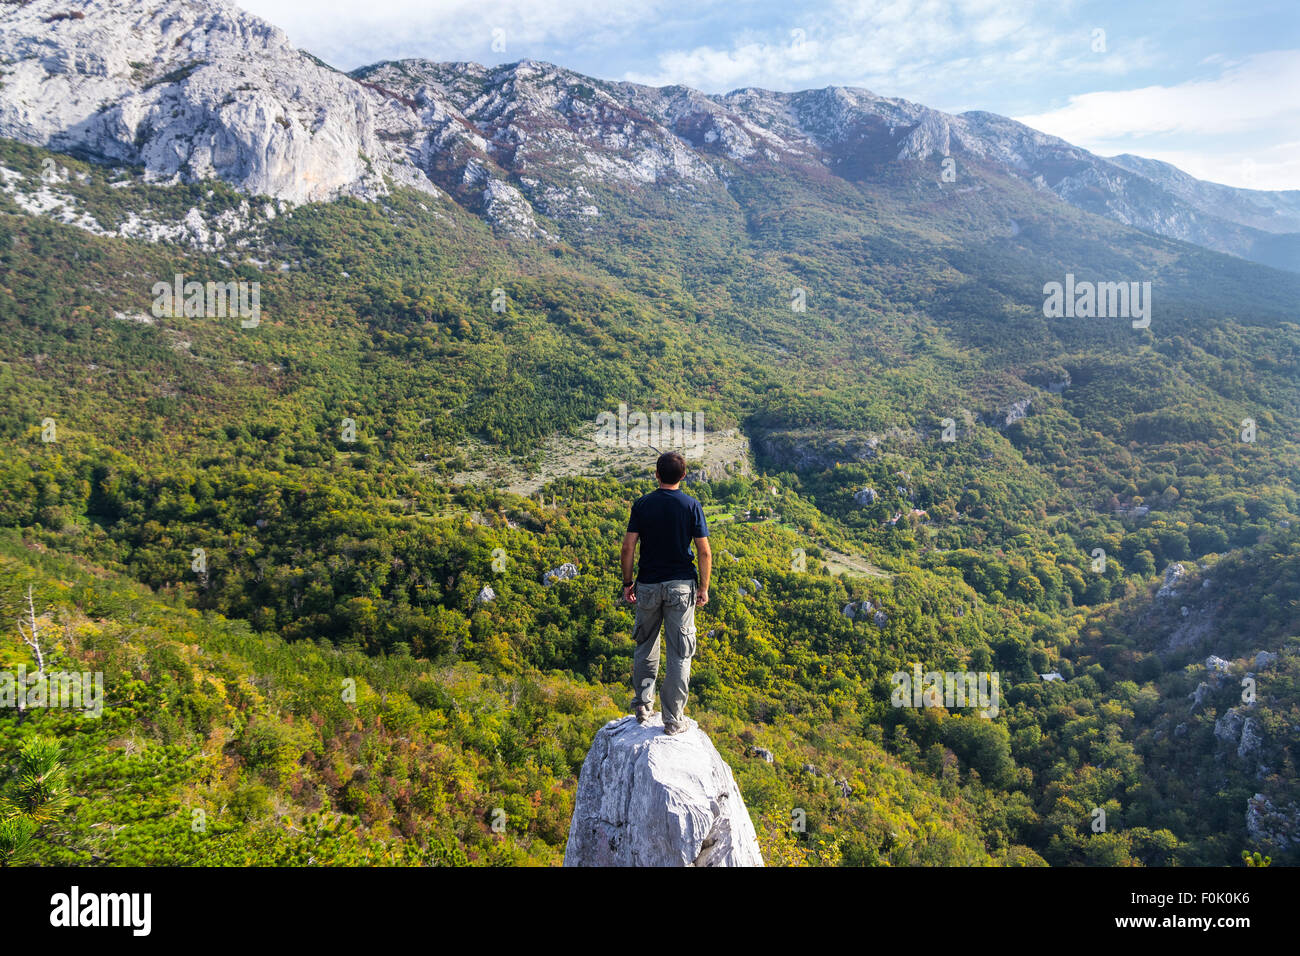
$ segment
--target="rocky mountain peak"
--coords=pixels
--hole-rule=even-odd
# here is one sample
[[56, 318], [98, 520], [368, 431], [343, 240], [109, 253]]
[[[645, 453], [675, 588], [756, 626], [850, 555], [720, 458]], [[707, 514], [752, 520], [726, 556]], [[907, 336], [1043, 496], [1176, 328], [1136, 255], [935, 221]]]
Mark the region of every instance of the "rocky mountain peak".
[[416, 186], [419, 178], [400, 168], [408, 164], [377, 137], [378, 99], [344, 75], [293, 49], [282, 31], [222, 0], [90, 0], [73, 11], [62, 0], [36, 0], [21, 6], [6, 5], [0, 18], [0, 55], [6, 63], [0, 100], [0, 135], [105, 162], [143, 165], [154, 178], [185, 180], [220, 178], [247, 192], [299, 202], [328, 199], [346, 192], [371, 195], [383, 190], [383, 172]]
[[532, 58], [494, 67], [419, 59], [384, 62], [344, 74], [293, 48], [281, 30], [223, 0], [91, 0], [73, 9], [63, 0], [0, 5], [0, 135], [106, 163], [141, 165], [158, 181], [221, 178], [247, 193], [298, 203], [351, 195], [377, 200], [394, 184], [447, 194], [507, 236], [546, 241], [595, 228], [610, 214], [609, 193], [628, 199], [667, 192], [702, 210], [726, 200], [724, 183], [780, 164], [798, 176], [819, 166], [855, 188], [869, 189], [896, 166], [927, 188], [939, 188], [937, 158], [953, 157], [985, 174], [1020, 179], [1080, 208], [1135, 227], [1289, 268], [1300, 268], [1300, 193], [1265, 193], [1204, 184], [1167, 165], [1128, 156], [1108, 160], [996, 114], [972, 110], [957, 116], [862, 89], [839, 86], [789, 93], [747, 88], [715, 96], [680, 86], [658, 88], [596, 79]]

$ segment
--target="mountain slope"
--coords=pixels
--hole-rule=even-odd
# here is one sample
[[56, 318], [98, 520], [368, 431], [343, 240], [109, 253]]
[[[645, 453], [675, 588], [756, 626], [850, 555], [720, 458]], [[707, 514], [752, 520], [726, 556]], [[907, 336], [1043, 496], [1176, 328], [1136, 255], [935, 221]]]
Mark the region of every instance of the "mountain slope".
[[862, 90], [835, 88], [789, 94], [749, 89], [714, 97], [676, 86], [660, 90], [592, 79], [534, 60], [497, 68], [416, 60], [373, 65], [346, 76], [291, 48], [281, 31], [221, 0], [92, 0], [71, 17], [58, 0], [4, 6], [0, 51], [8, 63], [0, 92], [0, 135], [101, 161], [142, 165], [150, 177], [191, 181], [217, 176], [247, 193], [299, 203], [349, 194], [377, 200], [391, 182], [431, 192], [435, 183], [506, 234], [549, 241], [597, 229], [602, 211], [596, 193], [638, 185], [699, 195], [709, 205], [733, 175], [762, 176], [777, 165], [805, 176], [874, 181], [898, 165], [921, 164], [914, 175], [936, 193], [970, 161], [1000, 175], [1018, 177], [1079, 207], [1145, 230], [1291, 270], [1300, 270], [1295, 196], [1200, 185], [1151, 161], [1102, 158], [1000, 116], [977, 111], [955, 116]]
[[[719, 566], [694, 675], [692, 713], [731, 733], [742, 793], [781, 854], [805, 862], [1234, 862], [1240, 849], [1261, 847], [1244, 826], [1213, 839], [1157, 802], [1134, 749], [1081, 749], [1039, 675], [1060, 669], [1072, 709], [1101, 708], [1127, 677], [1099, 663], [1070, 668], [1090, 613], [1149, 587], [1167, 564], [1251, 546], [1297, 516], [1297, 329], [1290, 310], [1300, 278], [1135, 231], [1062, 205], [1017, 180], [995, 177], [936, 202], [902, 175], [892, 193], [777, 170], [759, 188], [734, 180], [710, 218], [692, 214], [694, 193], [659, 198], [660, 229], [637, 228], [655, 194], [611, 191], [601, 201], [622, 242], [594, 233], [571, 245], [503, 239], [451, 197], [397, 188], [383, 201], [303, 205], [263, 224], [258, 251], [232, 265], [189, 247], [94, 235], [0, 201], [0, 395], [19, 413], [0, 426], [5, 519], [31, 546], [80, 557], [286, 640], [479, 668], [496, 679], [533, 671], [590, 686], [625, 682], [630, 652], [627, 612], [616, 604], [615, 543], [627, 502], [645, 490], [643, 471], [547, 481], [543, 501], [453, 482], [469, 439], [526, 456], [551, 434], [582, 433], [601, 409], [702, 409], [710, 429], [736, 425], [757, 440], [755, 469], [691, 486], [708, 508]], [[1041, 316], [1044, 275], [1138, 275], [1159, 262], [1161, 303], [1148, 330], [1120, 321], [1059, 322]], [[101, 168], [8, 142], [2, 164], [31, 182], [50, 158], [69, 169], [63, 187], [104, 220], [180, 202], [238, 203], [236, 194], [152, 185], [116, 188]], [[998, 670], [1007, 696], [998, 719], [890, 706], [890, 675], [918, 663], [939, 670]], [[265, 311], [256, 329], [213, 317], [151, 314], [152, 283], [176, 273], [260, 281]], [[907, 805], [919, 788], [937, 787], [953, 823], [873, 808], [873, 799]], [[1092, 839], [1090, 809], [1113, 801], [1143, 816], [1141, 824]], [[427, 834], [468, 854], [480, 839], [442, 819]], [[579, 577], [548, 588], [544, 573], [571, 561]], [[807, 832], [790, 833], [790, 806], [810, 811]], [[317, 779], [310, 760], [276, 780]], [[1236, 434], [1245, 416], [1259, 423], [1254, 444]], [[803, 313], [787, 297], [796, 281], [809, 292]], [[1143, 672], [1141, 688], [1161, 696], [1160, 674]], [[779, 762], [743, 758], [743, 747], [765, 748]], [[958, 423], [955, 443], [942, 440], [943, 416]], [[906, 770], [882, 776], [886, 758]]]
[[1231, 187], [1196, 179], [1167, 163], [1127, 154], [1110, 157], [1110, 162], [1143, 176], [1179, 198], [1212, 216], [1269, 233], [1300, 233], [1300, 190], [1264, 191]]
[[[1258, 780], [1254, 762], [1207, 763], [1202, 725], [1187, 746], [1156, 736], [1186, 703], [1185, 657], [1160, 654], [1142, 615], [1183, 618], [1156, 594], [1177, 565], [1239, 566], [1262, 581], [1288, 561], [1300, 515], [1300, 277], [1151, 233], [1063, 202], [1031, 174], [1031, 162], [1090, 162], [1003, 120], [944, 116], [859, 91], [697, 93], [605, 83], [535, 62], [496, 68], [411, 61], [368, 68], [352, 81], [419, 182], [296, 205], [253, 198], [218, 179], [151, 183], [142, 171], [0, 139], [0, 401], [6, 569], [5, 614], [22, 605], [26, 580], [78, 635], [85, 615], [109, 634], [85, 661], [109, 663], [114, 707], [174, 708], [147, 731], [174, 780], [135, 784], [149, 821], [123, 807], [116, 724], [82, 726], [50, 713], [39, 727], [115, 766], [80, 778], [88, 808], [44, 860], [94, 860], [93, 823], [125, 827], [109, 862], [135, 861], [187, 794], [206, 808], [238, 807], [228, 861], [303, 862], [276, 816], [303, 830], [307, 806], [358, 816], [357, 839], [402, 861], [556, 861], [555, 824], [593, 727], [621, 705], [632, 652], [629, 609], [617, 602], [617, 545], [630, 501], [646, 491], [652, 453], [634, 442], [575, 467], [565, 443], [594, 445], [595, 416], [620, 408], [702, 416], [712, 436], [735, 431], [738, 458], [720, 464], [687, 445], [695, 493], [707, 508], [717, 564], [689, 705], [726, 753], [771, 858], [810, 863], [1235, 864], [1244, 848], [1296, 854], [1243, 816], [1240, 793], [1287, 813], [1288, 783]], [[916, 666], [941, 672], [997, 672], [1004, 694], [997, 716], [893, 703], [893, 676]], [[1150, 282], [1151, 322], [1046, 314], [1045, 283]], [[1286, 596], [1250, 588], [1209, 654], [1287, 651]], [[257, 284], [262, 312], [252, 326], [226, 311], [158, 309], [154, 286], [176, 279]], [[1275, 683], [1264, 733], [1271, 767], [1284, 765], [1288, 685]], [[363, 714], [337, 708], [340, 678], [358, 675], [392, 693]], [[172, 644], [232, 653], [218, 684], [189, 681], [212, 660]], [[38, 725], [0, 713], [5, 756]], [[499, 805], [526, 823], [502, 841], [483, 816]], [[188, 775], [216, 736], [222, 781]], [[510, 492], [506, 466], [533, 469], [538, 497]], [[1182, 792], [1163, 770], [1175, 758], [1203, 774]], [[202, 845], [184, 834], [167, 861], [189, 861]], [[159, 619], [158, 633], [131, 635], [135, 612]], [[191, 641], [184, 621], [201, 613], [212, 628]], [[23, 644], [6, 631], [6, 664], [24, 659]], [[100, 609], [96, 582], [126, 596]], [[1095, 808], [1121, 823], [1095, 833]]]
[[1300, 788], [1297, 784], [1296, 728], [1300, 667], [1300, 537], [1295, 532], [1205, 564], [1173, 565], [1156, 593], [1140, 593], [1097, 616], [1086, 640], [1071, 652], [1076, 672], [1098, 663], [1115, 682], [1117, 703], [1127, 712], [1118, 723], [1151, 770], [1147, 784], [1164, 810], [1158, 817], [1164, 826], [1177, 816], [1176, 832], [1196, 832], [1205, 846], [1235, 846], [1245, 838], [1279, 858], [1288, 858], [1300, 845]]
[[[104, 716], [95, 718], [33, 706], [25, 714], [0, 713], [0, 753], [7, 762], [22, 740], [50, 738], [60, 743], [73, 797], [65, 810], [41, 829], [30, 861], [50, 865], [178, 866], [560, 865], [579, 771], [594, 732], [618, 714], [622, 690], [531, 671], [496, 676], [470, 663], [440, 666], [402, 654], [370, 659], [356, 651], [295, 646], [216, 615], [195, 613], [91, 563], [71, 561], [5, 533], [0, 536], [0, 606], [8, 618], [26, 612], [29, 585], [49, 671], [102, 672]], [[865, 741], [828, 724], [820, 733], [837, 747], [829, 780], [799, 770], [799, 759], [816, 759], [805, 742], [810, 728], [796, 720], [765, 728], [703, 715], [701, 720], [743, 786], [766, 859], [780, 865], [835, 864], [848, 852], [895, 864], [988, 865], [973, 807]], [[35, 669], [27, 648], [8, 630], [0, 640], [0, 667]], [[774, 765], [753, 758], [747, 746], [758, 732], [781, 758]], [[811, 825], [805, 838], [792, 836], [788, 807], [804, 806]], [[1013, 859], [1032, 863], [1035, 855], [1019, 847]]]

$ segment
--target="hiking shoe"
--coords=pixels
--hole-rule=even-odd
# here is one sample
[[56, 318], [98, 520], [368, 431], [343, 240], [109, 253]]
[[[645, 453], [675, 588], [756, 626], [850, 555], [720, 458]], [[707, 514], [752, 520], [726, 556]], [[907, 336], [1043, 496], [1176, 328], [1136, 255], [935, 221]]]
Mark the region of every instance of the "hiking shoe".
[[664, 731], [665, 735], [675, 735], [683, 733], [690, 729], [690, 724], [686, 721], [682, 721], [684, 722], [672, 724], [665, 722], [664, 727]]
[[642, 724], [656, 713], [650, 705], [638, 702], [635, 706], [634, 713], [638, 723]]

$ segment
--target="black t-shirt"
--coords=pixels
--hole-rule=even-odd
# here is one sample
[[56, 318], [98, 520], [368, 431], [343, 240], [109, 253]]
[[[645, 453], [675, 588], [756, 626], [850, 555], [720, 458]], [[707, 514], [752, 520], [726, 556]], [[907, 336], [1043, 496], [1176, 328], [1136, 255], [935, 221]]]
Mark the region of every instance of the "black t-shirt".
[[636, 580], [641, 583], [656, 583], [672, 580], [698, 580], [691, 546], [692, 538], [708, 536], [707, 522], [702, 507], [697, 500], [681, 491], [661, 488], [637, 500], [632, 506], [627, 531], [639, 533], [640, 561]]

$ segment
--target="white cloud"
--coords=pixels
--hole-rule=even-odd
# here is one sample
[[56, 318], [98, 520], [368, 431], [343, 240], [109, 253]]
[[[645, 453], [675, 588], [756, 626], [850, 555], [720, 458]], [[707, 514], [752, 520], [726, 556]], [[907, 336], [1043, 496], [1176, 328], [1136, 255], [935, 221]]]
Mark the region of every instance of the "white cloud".
[[347, 70], [381, 59], [420, 56], [442, 61], [470, 58], [487, 59], [491, 52], [499, 62], [526, 57], [527, 47], [556, 42], [571, 43], [575, 37], [623, 36], [663, 15], [667, 0], [639, 0], [638, 4], [609, 3], [604, 0], [386, 0], [359, 4], [355, 0], [238, 0], [244, 8], [284, 29], [296, 46], [310, 51]]
[[1290, 50], [1256, 54], [1231, 64], [1216, 60], [1219, 75], [1168, 86], [1152, 86], [1130, 90], [1094, 92], [1070, 97], [1066, 106], [1049, 112], [1015, 117], [1017, 121], [1104, 155], [1127, 152], [1171, 162], [1198, 178], [1256, 189], [1293, 189], [1300, 186], [1300, 165], [1292, 145], [1282, 145], [1300, 126], [1300, 51]]
[[1018, 121], [1082, 145], [1082, 141], [1173, 132], [1205, 134], [1231, 133], [1255, 129], [1262, 122], [1272, 123], [1300, 118], [1300, 51], [1279, 51], [1254, 55], [1224, 70], [1218, 78], [1185, 82], [1174, 86], [1153, 86], [1132, 90], [1094, 92], [1070, 97], [1067, 107], [1045, 113], [1016, 117]]
[[757, 36], [752, 33], [727, 37], [725, 42], [659, 52], [654, 70], [629, 71], [626, 78], [651, 85], [681, 84], [720, 93], [745, 84], [787, 90], [829, 85], [855, 85], [940, 106], [975, 89], [1032, 82], [1037, 75], [1090, 72], [1120, 74], [1150, 62], [1151, 55], [1141, 37], [1127, 38], [1122, 49], [1095, 55], [1091, 50], [1091, 31], [1082, 27], [1061, 28], [1048, 20], [1032, 0], [963, 0], [947, 3], [930, 0], [832, 0], [791, 15], [791, 23], [803, 31], [807, 42], [793, 45], [779, 29]]

